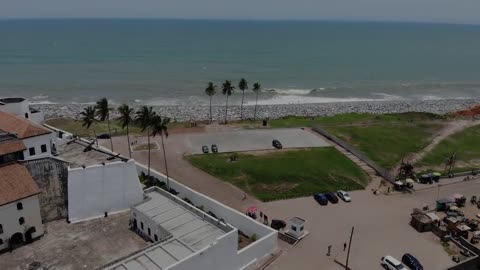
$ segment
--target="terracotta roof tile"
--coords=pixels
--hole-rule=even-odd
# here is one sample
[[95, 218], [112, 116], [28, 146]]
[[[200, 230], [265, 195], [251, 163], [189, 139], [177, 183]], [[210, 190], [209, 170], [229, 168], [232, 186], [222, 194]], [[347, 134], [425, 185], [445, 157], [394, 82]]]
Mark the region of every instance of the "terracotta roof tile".
[[41, 192], [39, 188], [26, 168], [26, 167], [18, 163], [13, 163], [0, 166], [0, 205], [3, 205], [12, 202], [37, 194]]
[[10, 133], [16, 134], [19, 139], [23, 139], [27, 138], [46, 134], [51, 133], [51, 131], [24, 118], [15, 115], [0, 111], [0, 130]]
[[0, 143], [0, 156], [16, 152], [22, 151], [27, 149], [23, 142], [20, 140], [10, 140], [8, 141], [7, 141]]

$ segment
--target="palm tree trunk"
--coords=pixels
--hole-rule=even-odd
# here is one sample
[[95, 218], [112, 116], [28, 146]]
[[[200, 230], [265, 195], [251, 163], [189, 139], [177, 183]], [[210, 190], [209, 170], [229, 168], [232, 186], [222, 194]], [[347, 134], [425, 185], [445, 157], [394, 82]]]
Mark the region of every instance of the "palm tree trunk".
[[212, 96], [210, 96], [210, 125], [212, 122]]
[[110, 124], [109, 118], [107, 118], [107, 125], [109, 133], [111, 146], [111, 150], [112, 152], [114, 151], [113, 148], [113, 142], [111, 133]]
[[225, 115], [225, 124], [227, 124], [227, 120], [228, 108], [228, 101], [229, 95], [227, 94], [226, 104]]
[[242, 90], [242, 94], [241, 109], [241, 120], [243, 120], [243, 110], [244, 96], [244, 90]]
[[256, 120], [257, 107], [258, 99], [258, 91], [256, 94], [256, 100], [254, 112], [254, 120]]
[[147, 134], [148, 150], [148, 176], [150, 176], [150, 163], [151, 165], [150, 161], [151, 157], [150, 155], [151, 151], [150, 138], [150, 133], [148, 127], [147, 129]]
[[131, 148], [129, 136], [129, 127], [128, 123], [126, 127], [127, 129], [127, 140], [129, 153], [129, 157], [131, 160]]
[[162, 147], [163, 151], [165, 167], [167, 180], [166, 184], [168, 192], [169, 190], [170, 192], [169, 177], [167, 161], [166, 152], [165, 153], [164, 137], [162, 133], [161, 135]]

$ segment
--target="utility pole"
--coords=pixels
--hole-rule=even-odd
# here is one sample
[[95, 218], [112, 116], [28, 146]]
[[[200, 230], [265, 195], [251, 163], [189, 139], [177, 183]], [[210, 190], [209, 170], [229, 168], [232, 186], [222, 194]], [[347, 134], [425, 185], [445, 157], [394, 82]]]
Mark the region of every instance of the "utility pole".
[[350, 250], [352, 242], [353, 235], [354, 231], [354, 227], [352, 227], [352, 229], [350, 237], [348, 249], [346, 261], [345, 270], [349, 270], [348, 266], [349, 262]]

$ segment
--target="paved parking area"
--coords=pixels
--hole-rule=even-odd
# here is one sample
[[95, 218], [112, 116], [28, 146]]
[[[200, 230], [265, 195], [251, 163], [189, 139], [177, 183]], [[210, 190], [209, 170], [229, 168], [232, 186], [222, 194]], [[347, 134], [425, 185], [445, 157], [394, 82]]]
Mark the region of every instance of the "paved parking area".
[[275, 139], [279, 140], [284, 148], [326, 147], [331, 145], [320, 137], [308, 130], [298, 129], [256, 129], [254, 130], [221, 131], [205, 133], [192, 133], [185, 136], [186, 152], [193, 154], [202, 154], [202, 145], [206, 145], [210, 148], [212, 144], [217, 144], [219, 152], [236, 152], [274, 149], [271, 142]]
[[[334, 262], [335, 258], [344, 262], [347, 254], [343, 250], [343, 244], [347, 242], [353, 225], [355, 229], [351, 250], [350, 265], [352, 270], [369, 270], [382, 269], [380, 265], [380, 257], [390, 254], [399, 260], [404, 253], [409, 252], [415, 255], [421, 262], [426, 269], [442, 270], [455, 264], [444, 250], [438, 238], [432, 232], [419, 233], [409, 225], [410, 217], [413, 208], [420, 208], [425, 202], [432, 208], [437, 197], [438, 189], [425, 189], [412, 194], [380, 195], [374, 195], [368, 190], [351, 192], [352, 202], [347, 204], [342, 201], [335, 205], [320, 206], [311, 198], [301, 198], [289, 200], [272, 202], [263, 204], [261, 210], [271, 218], [280, 218], [286, 220], [294, 216], [298, 216], [307, 220], [306, 229], [311, 233], [294, 248], [286, 249], [278, 259], [266, 269], [271, 270], [288, 270], [292, 269], [313, 270], [341, 270], [345, 269]], [[480, 180], [476, 180], [444, 186], [440, 189], [440, 197], [460, 193], [468, 197], [480, 193]], [[328, 245], [332, 245], [332, 253], [330, 257], [326, 256]]]
[[31, 268], [35, 269], [66, 270], [95, 269], [121, 257], [125, 256], [146, 246], [148, 243], [135, 233], [129, 230], [129, 212], [108, 216], [107, 217], [74, 224], [69, 224], [64, 220], [55, 221], [46, 224], [46, 234], [36, 242], [30, 244], [19, 248], [10, 253], [5, 253], [0, 255], [0, 270], [20, 270], [29, 269], [29, 265], [35, 262], [40, 263], [41, 268]]

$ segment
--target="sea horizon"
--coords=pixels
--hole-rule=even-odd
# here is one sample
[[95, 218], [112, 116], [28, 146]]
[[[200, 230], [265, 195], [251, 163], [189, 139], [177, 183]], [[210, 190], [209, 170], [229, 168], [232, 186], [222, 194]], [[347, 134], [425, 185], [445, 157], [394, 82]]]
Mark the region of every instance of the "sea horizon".
[[[250, 85], [258, 81], [263, 89], [258, 102], [263, 105], [363, 101], [404, 100], [469, 99], [480, 96], [480, 81], [478, 74], [480, 59], [480, 25], [427, 22], [400, 22], [317, 20], [250, 20], [131, 18], [14, 18], [0, 20], [0, 34], [5, 40], [0, 46], [0, 72], [5, 75], [0, 84], [0, 96], [22, 96], [37, 104], [90, 103], [101, 97], [107, 97], [115, 103], [132, 103], [156, 105], [206, 105], [208, 100], [203, 91], [209, 81], [216, 83], [220, 92], [221, 83], [228, 79], [236, 85], [241, 78], [246, 78]], [[254, 93], [248, 89], [245, 94], [247, 105], [254, 101]], [[219, 92], [214, 97], [214, 104], [222, 104], [225, 98]], [[231, 102], [238, 102], [242, 93], [237, 89]]]

